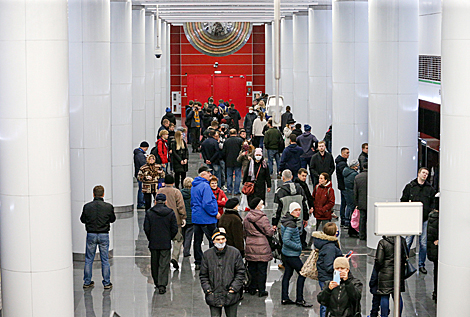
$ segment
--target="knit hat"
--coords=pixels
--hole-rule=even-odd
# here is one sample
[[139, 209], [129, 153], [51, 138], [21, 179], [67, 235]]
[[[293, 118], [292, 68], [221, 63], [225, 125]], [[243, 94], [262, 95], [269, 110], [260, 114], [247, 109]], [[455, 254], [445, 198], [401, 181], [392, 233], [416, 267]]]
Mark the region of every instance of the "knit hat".
[[302, 209], [299, 203], [295, 202], [292, 202], [289, 206], [289, 213], [291, 213], [296, 209]]
[[253, 199], [249, 202], [248, 206], [249, 204], [250, 209], [254, 209], [259, 205], [262, 200], [261, 198], [257, 197]]
[[226, 232], [224, 228], [216, 228], [213, 232], [211, 240], [214, 241], [217, 237], [222, 235], [222, 236], [226, 237]]
[[165, 184], [171, 185], [175, 183], [175, 179], [173, 175], [171, 174], [167, 174], [164, 179]]
[[165, 200], [166, 202], [166, 196], [167, 195], [163, 194], [159, 193], [161, 194], [157, 194], [155, 198], [155, 201], [159, 202], [158, 201], [164, 202]]
[[257, 155], [261, 155], [262, 157], [263, 153], [263, 150], [260, 148], [256, 148], [255, 151], [255, 157]]
[[358, 165], [359, 165], [359, 161], [355, 159], [354, 160], [353, 159], [349, 165], [350, 168], [354, 167]]
[[140, 145], [140, 147], [149, 147], [149, 143], [146, 141], [142, 141]]
[[168, 106], [166, 109], [166, 112], [171, 112], [171, 110]]
[[348, 258], [344, 257], [340, 256], [342, 257], [337, 257], [334, 261], [334, 269], [341, 268], [345, 268], [349, 269], [350, 267]]
[[228, 200], [227, 201], [225, 205], [225, 208], [228, 209], [234, 209], [239, 203], [239, 199], [237, 197], [233, 197], [235, 198], [232, 198]]
[[304, 125], [304, 130], [307, 131], [311, 131], [311, 126], [307, 124]]

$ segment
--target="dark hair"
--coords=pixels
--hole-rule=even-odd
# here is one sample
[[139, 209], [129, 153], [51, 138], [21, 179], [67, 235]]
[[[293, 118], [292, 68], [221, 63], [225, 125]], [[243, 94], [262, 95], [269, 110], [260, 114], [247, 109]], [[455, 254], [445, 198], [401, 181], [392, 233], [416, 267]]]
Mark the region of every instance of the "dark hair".
[[289, 138], [291, 142], [296, 142], [297, 135], [293, 134], [290, 134]]
[[363, 143], [362, 145], [362, 149], [365, 149], [366, 146], [368, 146], [368, 143]]
[[296, 129], [301, 129], [302, 125], [299, 123], [298, 122], [295, 126]]
[[166, 174], [164, 180], [165, 184], [170, 184], [170, 185], [175, 183], [175, 180], [173, 175], [171, 174]]
[[304, 168], [300, 168], [298, 171], [298, 175], [302, 174], [303, 173], [309, 174], [308, 173], [308, 171]]
[[103, 197], [104, 195], [104, 187], [102, 185], [98, 185], [93, 188], [93, 193], [94, 197]]
[[329, 236], [335, 236], [336, 234], [337, 229], [337, 225], [336, 224], [332, 222], [329, 222], [324, 225], [323, 230], [324, 233]]
[[191, 99], [189, 102], [189, 105], [193, 105], [194, 103], [193, 99], [192, 101]]
[[332, 180], [330, 179], [330, 175], [328, 173], [324, 172], [319, 175], [321, 175], [328, 181]]
[[219, 132], [212, 130], [210, 131], [209, 131], [208, 135], [210, 136], [208, 137], [213, 137]]
[[342, 148], [341, 149], [341, 153], [346, 150], [350, 150], [348, 149], [350, 148], [344, 147]]
[[286, 111], [290, 111], [291, 109], [291, 107], [290, 106], [286, 106]]
[[427, 167], [421, 167], [420, 169], [419, 167], [418, 174], [423, 170], [424, 170], [428, 171], [429, 174], [429, 170]]

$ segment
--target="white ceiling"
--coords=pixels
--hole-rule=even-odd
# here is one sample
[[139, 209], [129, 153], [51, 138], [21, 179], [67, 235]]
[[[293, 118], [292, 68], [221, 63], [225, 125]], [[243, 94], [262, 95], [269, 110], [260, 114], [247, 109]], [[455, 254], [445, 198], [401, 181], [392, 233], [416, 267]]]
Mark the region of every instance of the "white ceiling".
[[[172, 23], [177, 24], [185, 22], [212, 22], [216, 21], [221, 22], [228, 21], [235, 22], [239, 21], [248, 22], [256, 22], [263, 23], [272, 21], [274, 17], [274, 5], [273, 0], [256, 1], [246, 0], [213, 0], [211, 1], [205, 0], [133, 0], [133, 5], [144, 5], [147, 11], [156, 11], [158, 5], [159, 16], [166, 21]], [[331, 5], [331, 0], [281, 0], [281, 16], [290, 16], [294, 13], [301, 12], [307, 12], [310, 6]]]

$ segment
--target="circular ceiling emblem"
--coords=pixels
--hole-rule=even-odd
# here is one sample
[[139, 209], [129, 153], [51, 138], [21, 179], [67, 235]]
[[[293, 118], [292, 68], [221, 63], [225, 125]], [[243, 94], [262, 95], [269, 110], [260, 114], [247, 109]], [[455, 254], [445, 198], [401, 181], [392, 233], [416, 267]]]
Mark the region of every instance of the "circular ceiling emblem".
[[189, 22], [184, 24], [184, 31], [188, 40], [199, 52], [211, 56], [226, 56], [236, 52], [245, 45], [251, 35], [252, 29], [252, 24], [248, 22]]

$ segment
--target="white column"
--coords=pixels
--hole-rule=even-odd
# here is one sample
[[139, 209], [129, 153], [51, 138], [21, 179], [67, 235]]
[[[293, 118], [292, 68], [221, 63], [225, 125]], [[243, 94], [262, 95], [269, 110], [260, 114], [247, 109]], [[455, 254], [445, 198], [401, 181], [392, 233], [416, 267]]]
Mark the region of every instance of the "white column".
[[280, 34], [281, 32], [281, 72], [280, 89], [280, 93], [284, 98], [284, 105], [290, 105], [292, 109], [293, 115], [295, 120], [300, 120], [300, 116], [297, 114], [298, 108], [292, 103], [294, 102], [293, 95], [293, 16], [287, 16], [281, 19]]
[[309, 32], [308, 25], [308, 12], [303, 12], [294, 14], [293, 19], [293, 103], [295, 107], [294, 112], [296, 121], [303, 124], [307, 123], [310, 124], [309, 120], [309, 114], [310, 110], [308, 98], [309, 96], [309, 84], [308, 65], [309, 61], [308, 54], [308, 41], [309, 37], [308, 32]]
[[[82, 212], [83, 205], [93, 199], [92, 192], [94, 186], [103, 185], [105, 189], [105, 201], [112, 203], [111, 120], [110, 71], [110, 0], [91, 0], [87, 1], [69, 0], [69, 52], [70, 68], [69, 72], [70, 92], [70, 127], [72, 210], [73, 242], [73, 252], [79, 254], [85, 254], [86, 231], [84, 226], [79, 219]], [[112, 234], [110, 234], [110, 250], [112, 250]]]
[[71, 240], [69, 121], [67, 3], [61, 0], [34, 1], [0, 1], [0, 201], [1, 263], [3, 316], [74, 316], [73, 287], [73, 274]]
[[361, 151], [361, 144], [367, 142], [368, 136], [368, 34], [368, 5], [367, 0], [333, 0], [332, 15], [333, 42], [332, 46], [333, 66], [332, 72], [333, 92], [332, 122], [333, 127], [332, 154], [337, 157], [342, 147], [348, 147], [350, 151], [350, 159], [357, 159]]
[[155, 91], [155, 56], [154, 52], [155, 48], [154, 43], [155, 43], [154, 34], [155, 16], [150, 13], [146, 13], [145, 20], [145, 110], [146, 140], [152, 140], [155, 136], [156, 131], [155, 128]]
[[132, 4], [130, 0], [122, 1], [111, 2], [111, 77], [112, 149], [112, 172], [115, 212], [133, 211], [133, 157], [132, 152], [133, 148], [132, 137]]
[[332, 72], [332, 11], [331, 6], [315, 6], [309, 9], [309, 36], [308, 57], [309, 61], [308, 65], [309, 85], [309, 105], [310, 109], [309, 116], [309, 121], [312, 126], [312, 132], [318, 139], [322, 139], [332, 121], [331, 115], [332, 105], [332, 80], [331, 76]]
[[167, 22], [166, 42], [166, 46], [165, 50], [167, 58], [166, 61], [167, 66], [166, 81], [167, 85], [166, 94], [166, 103], [165, 108], [167, 107], [171, 107], [171, 49], [170, 51], [171, 43], [171, 24]]
[[[155, 77], [155, 119], [154, 117], [156, 132], [161, 124], [161, 119], [162, 115], [161, 114], [163, 110], [161, 109], [162, 81], [161, 77], [162, 75], [162, 58], [155, 58], [155, 71], [154, 69]], [[155, 21], [155, 46], [157, 46], [157, 36], [161, 46], [162, 40], [161, 34], [162, 26], [162, 22], [160, 18]]]
[[167, 42], [167, 22], [163, 22], [161, 30], [161, 48], [163, 52], [161, 59], [161, 94], [160, 111], [161, 111], [160, 115], [156, 114], [157, 120], [163, 116], [165, 112], [165, 110], [168, 105], [167, 100], [168, 100], [167, 91], [167, 60], [169, 57], [166, 50]]
[[470, 128], [470, 109], [468, 105], [468, 86], [470, 82], [470, 66], [467, 61], [470, 50], [470, 22], [468, 18], [470, 11], [470, 3], [465, 1], [447, 0], [442, 2], [442, 85], [440, 175], [440, 221], [438, 294], [437, 317], [466, 315], [470, 307], [470, 303], [464, 294], [469, 294], [470, 286], [466, 283], [454, 283], [458, 275], [459, 281], [466, 281], [470, 279], [470, 255], [466, 252], [469, 241], [465, 235], [467, 231], [462, 226], [468, 225], [468, 199], [470, 192], [470, 184], [464, 180], [470, 167], [467, 162], [470, 153], [469, 147], [461, 142], [463, 136], [467, 136]]
[[[132, 117], [133, 123], [133, 146], [136, 147], [146, 138], [145, 98], [145, 79], [146, 75], [145, 62], [145, 10], [140, 6], [134, 6], [132, 12], [132, 93], [132, 97], [133, 113]], [[147, 141], [151, 144], [156, 140], [152, 139]]]
[[273, 58], [273, 30], [272, 23], [266, 23], [265, 26], [265, 93], [268, 93], [270, 95], [274, 95], [274, 87]]
[[418, 105], [418, 0], [400, 0], [393, 2], [385, 0], [369, 0], [369, 19], [370, 23], [369, 32], [369, 79], [369, 148], [368, 225], [367, 244], [369, 248], [375, 249], [380, 238], [374, 235], [374, 202], [392, 202], [399, 201], [403, 189], [408, 182], [416, 177], [417, 159]]

